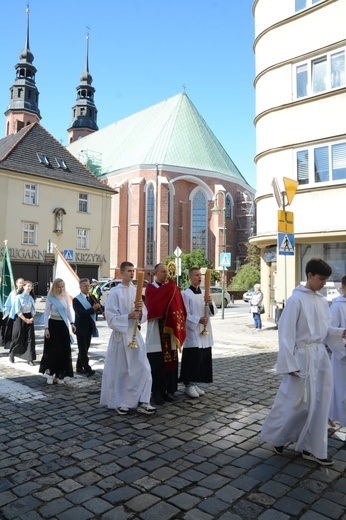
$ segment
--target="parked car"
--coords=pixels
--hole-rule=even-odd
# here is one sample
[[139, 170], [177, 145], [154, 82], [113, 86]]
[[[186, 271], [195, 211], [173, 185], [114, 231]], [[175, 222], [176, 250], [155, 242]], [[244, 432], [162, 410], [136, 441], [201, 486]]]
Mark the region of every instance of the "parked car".
[[[121, 283], [121, 279], [112, 279], [102, 284], [101, 289], [101, 294], [102, 292], [101, 299], [101, 305], [105, 306], [106, 300], [107, 298], [111, 289], [120, 283]], [[148, 283], [145, 279], [144, 282], [142, 294], [142, 295], [144, 299], [145, 290], [147, 282]], [[136, 279], [131, 282], [136, 286], [137, 285], [137, 281]]]
[[[211, 286], [210, 289], [210, 295], [213, 301], [217, 307], [221, 307], [222, 305], [222, 287], [215, 286]], [[230, 302], [230, 296], [229, 294], [225, 289], [224, 294], [224, 307], [228, 307], [227, 306]]]
[[254, 289], [251, 289], [247, 291], [243, 294], [243, 301], [246, 302], [250, 302], [251, 299], [254, 294]]

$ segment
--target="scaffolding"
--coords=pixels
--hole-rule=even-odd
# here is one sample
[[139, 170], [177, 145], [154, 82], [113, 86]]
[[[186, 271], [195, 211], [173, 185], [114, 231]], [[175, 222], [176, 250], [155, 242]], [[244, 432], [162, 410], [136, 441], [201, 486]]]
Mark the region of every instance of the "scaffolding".
[[77, 157], [80, 162], [85, 165], [87, 169], [97, 177], [101, 176], [102, 172], [102, 153], [90, 150], [81, 150]]
[[237, 266], [240, 266], [247, 256], [247, 245], [249, 241], [249, 238], [255, 234], [255, 204], [251, 195], [246, 191], [242, 192], [238, 191], [236, 203], [237, 236]]

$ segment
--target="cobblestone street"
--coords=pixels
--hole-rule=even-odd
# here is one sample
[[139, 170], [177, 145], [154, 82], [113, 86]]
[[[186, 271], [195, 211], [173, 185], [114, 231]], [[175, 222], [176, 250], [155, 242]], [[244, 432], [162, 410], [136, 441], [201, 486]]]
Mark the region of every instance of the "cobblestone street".
[[[231, 308], [223, 321], [219, 315], [213, 319], [214, 337], [214, 384], [202, 386], [207, 393], [197, 400], [186, 397], [181, 386], [173, 403], [158, 406], [156, 415], [147, 417], [134, 412], [124, 417], [99, 405], [103, 362], [107, 347], [109, 331], [104, 320], [97, 321], [101, 337], [93, 341], [90, 352], [92, 368], [98, 372], [90, 379], [77, 375], [62, 385], [47, 385], [45, 377], [38, 373], [38, 360], [33, 368], [17, 359], [14, 365], [9, 363], [7, 350], [0, 349], [1, 392], [0, 431], [0, 518], [30, 520], [46, 519], [71, 520], [97, 519], [108, 520], [138, 519], [149, 520], [185, 519], [190, 520], [294, 520], [346, 519], [346, 479], [344, 475], [346, 465], [345, 430], [337, 430], [330, 435], [329, 452], [336, 462], [331, 468], [324, 468], [304, 459], [293, 450], [285, 450], [283, 455], [274, 454], [271, 447], [259, 439], [261, 424], [271, 405], [280, 380], [275, 374], [277, 347], [277, 331], [272, 324], [265, 323], [265, 330], [257, 334], [252, 332], [250, 314], [234, 314]], [[42, 325], [37, 325], [37, 351], [39, 360], [42, 354], [43, 340]], [[75, 362], [77, 348], [74, 344], [73, 357]]]

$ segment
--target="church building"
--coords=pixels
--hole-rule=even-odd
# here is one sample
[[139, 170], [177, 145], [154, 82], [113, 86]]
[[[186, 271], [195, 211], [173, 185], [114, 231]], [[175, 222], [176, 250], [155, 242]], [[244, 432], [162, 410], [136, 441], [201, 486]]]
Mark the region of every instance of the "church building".
[[217, 269], [224, 253], [230, 253], [230, 264], [226, 270], [228, 283], [246, 256], [246, 242], [253, 231], [254, 213], [254, 190], [246, 181], [189, 98], [187, 94], [183, 92], [73, 142], [67, 148], [80, 161], [97, 169], [97, 176], [117, 191], [112, 200], [111, 241], [111, 275], [116, 277], [121, 262], [127, 258], [150, 275], [155, 264], [174, 252], [177, 247], [186, 253], [200, 248]]

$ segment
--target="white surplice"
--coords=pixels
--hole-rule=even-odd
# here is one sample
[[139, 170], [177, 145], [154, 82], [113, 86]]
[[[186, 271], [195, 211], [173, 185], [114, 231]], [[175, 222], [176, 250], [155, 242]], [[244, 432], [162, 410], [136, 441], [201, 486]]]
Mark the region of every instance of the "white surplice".
[[[111, 290], [105, 306], [105, 315], [108, 325], [112, 330], [105, 360], [102, 380], [100, 404], [113, 408], [125, 407], [130, 408], [136, 408], [139, 402], [149, 403], [150, 399], [152, 379], [150, 367], [143, 338], [137, 327], [136, 332], [136, 342], [138, 348], [129, 347], [133, 337], [133, 331], [134, 319], [128, 319], [128, 315], [134, 310], [134, 303], [136, 295], [136, 289], [133, 285], [127, 286], [119, 284]], [[146, 320], [147, 314], [144, 304], [142, 310], [142, 322]]]
[[[346, 348], [343, 352], [333, 352], [331, 357], [333, 378], [332, 389], [332, 397], [329, 417], [334, 421], [338, 421], [341, 426], [346, 426]], [[335, 327], [339, 327], [346, 328], [346, 298], [343, 296], [339, 296], [333, 300], [330, 310], [332, 317], [332, 325]]]
[[183, 348], [207, 348], [213, 346], [213, 337], [210, 317], [215, 315], [217, 311], [215, 304], [213, 302], [213, 312], [210, 311], [209, 304], [207, 314], [209, 318], [206, 328], [209, 334], [201, 334], [205, 326], [198, 322], [205, 314], [204, 292], [202, 290], [200, 294], [195, 293], [189, 288], [182, 293], [182, 295], [187, 314], [186, 325], [186, 338], [183, 345]]
[[[277, 362], [277, 374], [283, 374], [282, 381], [275, 398], [273, 406], [264, 422], [261, 433], [263, 439], [274, 446], [280, 446], [290, 443], [295, 443], [295, 451], [305, 450], [322, 459], [327, 458], [328, 426], [328, 418], [330, 405], [332, 380], [331, 371], [331, 365], [325, 344], [341, 351], [345, 349], [342, 337], [343, 329], [331, 327], [331, 322], [328, 303], [322, 295], [314, 292], [301, 285], [296, 287], [287, 302], [279, 321], [279, 350]], [[300, 378], [292, 376], [288, 373], [299, 371]]]

